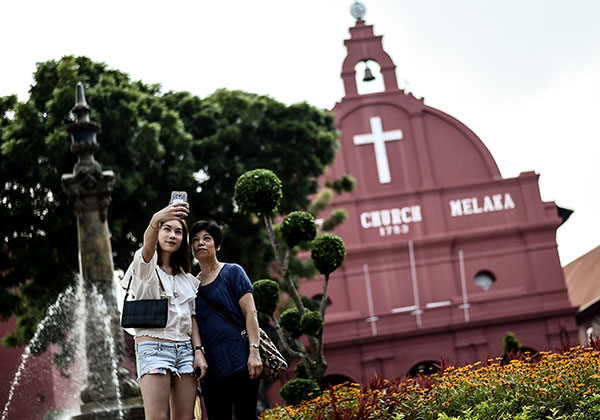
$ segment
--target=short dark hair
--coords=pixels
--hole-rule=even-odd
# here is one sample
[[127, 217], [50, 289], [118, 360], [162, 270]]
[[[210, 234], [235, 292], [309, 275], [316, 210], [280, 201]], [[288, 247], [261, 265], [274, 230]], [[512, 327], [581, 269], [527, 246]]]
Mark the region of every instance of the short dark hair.
[[[173, 274], [176, 275], [180, 273], [189, 273], [191, 270], [190, 255], [188, 242], [187, 227], [185, 220], [179, 220], [182, 226], [183, 231], [182, 234], [182, 239], [181, 243], [179, 247], [171, 256], [170, 262]], [[158, 252], [158, 261], [159, 265], [162, 264], [160, 256], [162, 253]], [[157, 251], [161, 249], [158, 240], [157, 242]], [[162, 222], [161, 227], [162, 229]]]
[[213, 239], [216, 248], [220, 247], [222, 243], [222, 229], [215, 221], [199, 220], [191, 227], [189, 235], [189, 242], [191, 243], [194, 236], [200, 231], [205, 230], [210, 234]]

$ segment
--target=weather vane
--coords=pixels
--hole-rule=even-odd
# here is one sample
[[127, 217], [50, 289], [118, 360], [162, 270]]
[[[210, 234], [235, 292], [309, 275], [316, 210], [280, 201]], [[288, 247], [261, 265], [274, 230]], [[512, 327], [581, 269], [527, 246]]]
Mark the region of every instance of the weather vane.
[[359, 20], [363, 20], [364, 17], [366, 13], [366, 9], [364, 5], [357, 1], [352, 4], [352, 5], [350, 9], [351, 14], [357, 21]]

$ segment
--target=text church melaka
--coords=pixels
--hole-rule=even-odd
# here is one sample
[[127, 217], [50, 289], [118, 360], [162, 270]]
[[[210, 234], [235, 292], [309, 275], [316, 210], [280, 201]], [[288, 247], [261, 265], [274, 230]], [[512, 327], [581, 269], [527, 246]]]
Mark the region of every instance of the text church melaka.
[[[394, 64], [382, 45], [382, 37], [373, 35], [373, 27], [358, 19], [345, 43], [348, 52], [341, 71], [346, 95], [332, 110], [340, 135], [340, 150], [325, 179], [333, 179], [348, 173], [357, 180], [353, 193], [336, 196], [330, 208], [345, 208], [349, 218], [333, 232], [344, 239], [347, 247], [347, 258], [342, 267], [332, 274], [329, 283], [329, 300], [324, 327], [325, 355], [328, 363], [327, 378], [332, 382], [350, 380], [365, 383], [376, 375], [391, 378], [415, 373], [440, 361], [441, 357], [459, 365], [502, 355], [503, 336], [512, 331], [525, 349], [532, 351], [553, 350], [565, 344], [577, 345], [577, 331], [574, 316], [576, 310], [569, 302], [556, 247], [556, 230], [562, 222], [555, 203], [541, 201], [536, 172], [524, 172], [515, 178], [503, 179], [490, 153], [481, 140], [464, 124], [398, 88]], [[380, 93], [358, 94], [356, 66], [364, 62], [378, 66], [384, 87]], [[310, 297], [320, 296], [322, 285], [319, 280], [302, 280], [301, 293]]]

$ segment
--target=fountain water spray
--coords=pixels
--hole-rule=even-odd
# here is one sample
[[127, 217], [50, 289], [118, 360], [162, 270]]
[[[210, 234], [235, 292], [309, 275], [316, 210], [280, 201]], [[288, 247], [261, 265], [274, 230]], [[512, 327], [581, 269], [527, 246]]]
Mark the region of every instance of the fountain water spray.
[[101, 295], [93, 285], [90, 298], [90, 302], [94, 304], [101, 323], [100, 325], [101, 329], [107, 337], [106, 343], [108, 348], [108, 353], [110, 357], [111, 369], [112, 388], [114, 389], [118, 419], [123, 420], [123, 415], [121, 397], [118, 374], [118, 365], [116, 355], [115, 344], [112, 333], [112, 327], [110, 321], [109, 311], [102, 293]]

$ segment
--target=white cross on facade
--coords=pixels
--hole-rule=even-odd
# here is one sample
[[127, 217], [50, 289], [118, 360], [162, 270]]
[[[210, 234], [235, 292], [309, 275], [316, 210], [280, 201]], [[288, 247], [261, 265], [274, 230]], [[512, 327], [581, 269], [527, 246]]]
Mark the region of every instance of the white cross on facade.
[[385, 143], [389, 141], [400, 140], [403, 138], [403, 134], [401, 130], [395, 130], [384, 132], [382, 128], [382, 122], [380, 117], [370, 117], [370, 124], [372, 133], [368, 134], [356, 135], [352, 138], [355, 145], [374, 144], [376, 162], [379, 179], [379, 182], [383, 184], [391, 182], [391, 178]]

